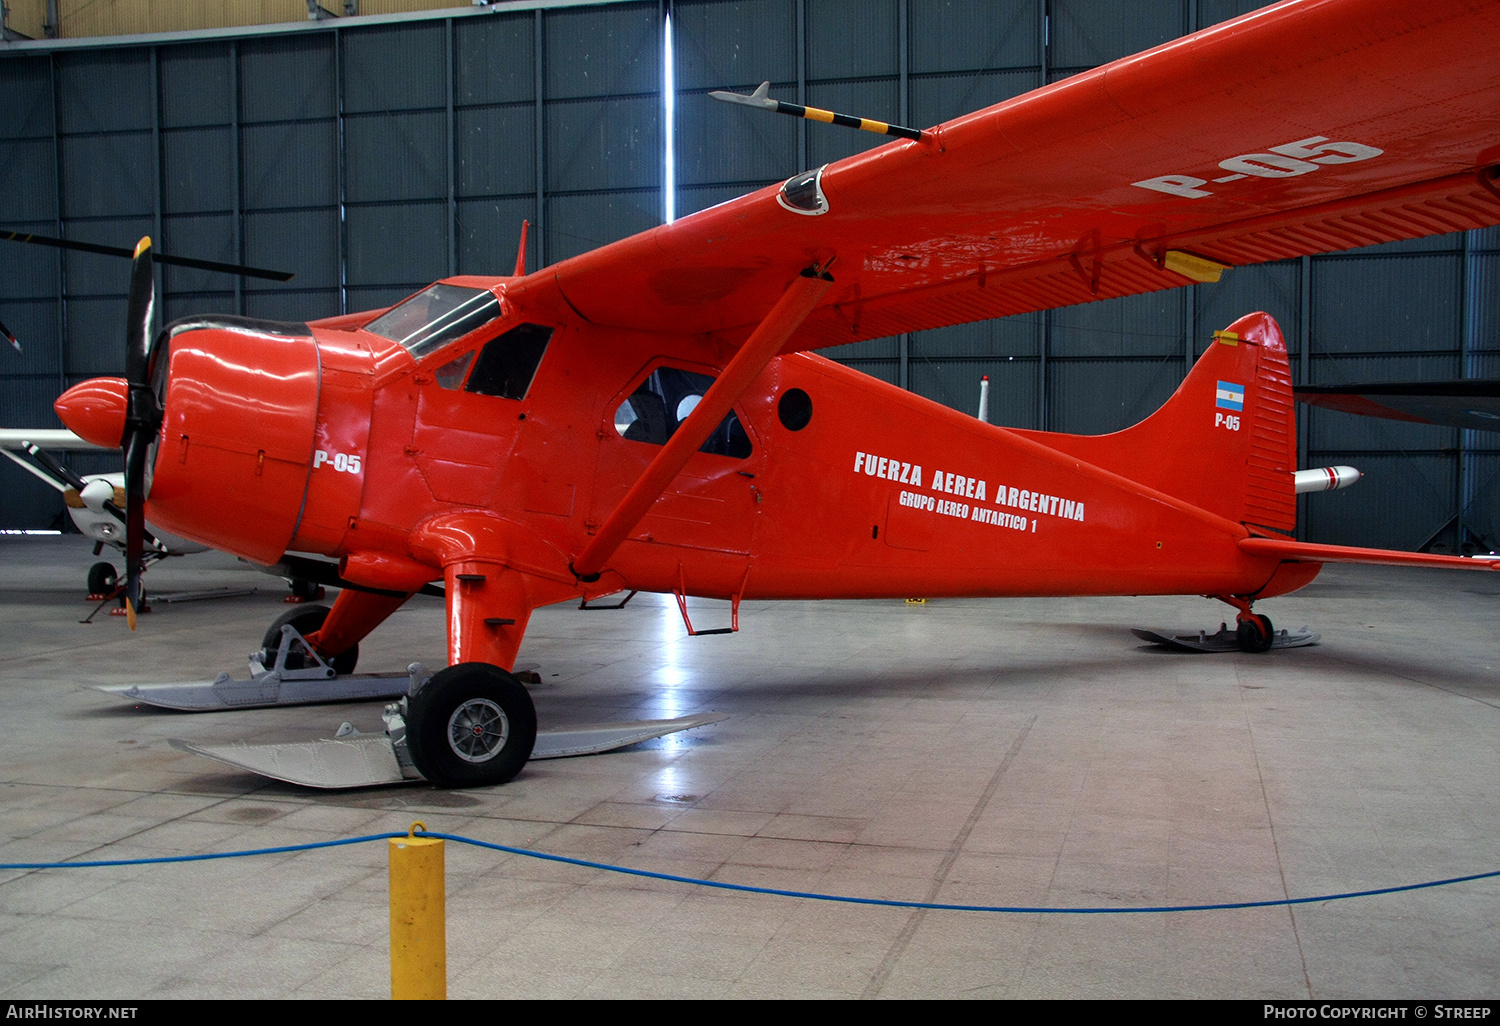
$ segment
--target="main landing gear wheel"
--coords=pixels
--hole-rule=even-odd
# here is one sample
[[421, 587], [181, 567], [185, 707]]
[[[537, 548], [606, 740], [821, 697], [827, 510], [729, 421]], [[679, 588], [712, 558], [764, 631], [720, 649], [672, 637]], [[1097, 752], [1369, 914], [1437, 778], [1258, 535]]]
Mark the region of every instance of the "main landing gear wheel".
[[103, 596], [111, 594], [118, 585], [118, 573], [114, 565], [106, 561], [100, 561], [93, 564], [89, 569], [87, 576], [88, 594]]
[[[261, 662], [268, 669], [273, 667], [282, 638], [281, 628], [285, 625], [290, 625], [304, 637], [320, 629], [330, 612], [328, 607], [321, 605], [304, 605], [287, 612], [275, 620], [265, 633], [262, 643]], [[325, 655], [325, 659], [339, 676], [348, 675], [354, 671], [358, 657], [358, 643], [345, 651], [331, 656]], [[298, 642], [294, 642], [288, 653], [284, 669], [290, 670], [305, 669], [312, 661], [308, 659], [306, 649]]]
[[1237, 644], [1242, 651], [1250, 653], [1261, 653], [1269, 651], [1273, 646], [1274, 630], [1271, 620], [1263, 614], [1249, 614], [1240, 618], [1238, 622], [1236, 636]]
[[528, 692], [512, 675], [488, 663], [461, 663], [438, 672], [408, 700], [407, 747], [416, 769], [436, 786], [448, 788], [495, 785], [510, 781], [529, 760], [536, 738], [536, 714]]

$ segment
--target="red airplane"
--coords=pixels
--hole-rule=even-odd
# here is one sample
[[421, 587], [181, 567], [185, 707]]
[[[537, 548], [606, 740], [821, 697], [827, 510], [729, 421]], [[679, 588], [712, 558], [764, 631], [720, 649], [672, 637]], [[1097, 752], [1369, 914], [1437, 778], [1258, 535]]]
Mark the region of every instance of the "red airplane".
[[[56, 402], [64, 424], [88, 440], [126, 449], [130, 533], [139, 554], [140, 519], [266, 565], [294, 552], [333, 556], [343, 590], [321, 623], [303, 623], [307, 644], [347, 671], [359, 641], [418, 590], [440, 579], [446, 590], [449, 664], [411, 697], [406, 738], [418, 770], [442, 787], [505, 782], [527, 761], [536, 729], [531, 699], [510, 672], [533, 608], [630, 589], [729, 599], [1202, 593], [1234, 605], [1243, 647], [1268, 648], [1272, 625], [1251, 603], [1304, 586], [1331, 560], [1496, 569], [1496, 562], [1295, 542], [1293, 397], [1283, 340], [1271, 317], [1253, 313], [1220, 332], [1168, 404], [1135, 428], [1096, 438], [990, 426], [807, 352], [840, 343], [1213, 280], [1226, 267], [1500, 223], [1500, 26], [1493, 3], [1311, 0], [1264, 9], [535, 272], [507, 277], [449, 277], [392, 308], [295, 325], [219, 316], [178, 320], [151, 340], [151, 279], [144, 239], [132, 279], [127, 376], [80, 383]], [[138, 558], [130, 561], [128, 594], [139, 594]]]

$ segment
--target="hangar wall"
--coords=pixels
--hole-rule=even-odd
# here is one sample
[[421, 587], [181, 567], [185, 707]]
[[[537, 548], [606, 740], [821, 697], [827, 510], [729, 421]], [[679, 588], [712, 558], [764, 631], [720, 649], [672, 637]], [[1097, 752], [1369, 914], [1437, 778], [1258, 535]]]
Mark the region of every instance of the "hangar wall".
[[[652, 226], [664, 217], [663, 19], [674, 25], [676, 212], [681, 215], [881, 142], [873, 135], [726, 108], [706, 98], [712, 88], [747, 90], [769, 78], [773, 96], [924, 127], [1262, 6], [1247, 0], [821, 0], [644, 0], [591, 4], [529, 0], [502, 6], [178, 35], [0, 45], [0, 227], [124, 246], [149, 232], [166, 252], [296, 270], [290, 286], [172, 268], [159, 280], [166, 317], [213, 310], [296, 320], [385, 305], [445, 274], [507, 271], [523, 217], [533, 221], [531, 265], [552, 262]], [[955, 408], [974, 411], [980, 374], [990, 375], [992, 420], [1017, 426], [1095, 433], [1140, 420], [1168, 397], [1213, 330], [1256, 308], [1273, 312], [1287, 333], [1295, 380], [1323, 384], [1500, 374], [1500, 228], [1234, 270], [1221, 283], [859, 343], [826, 354]], [[1495, 544], [1500, 490], [1500, 436], [1302, 411], [1302, 466], [1352, 462], [1369, 475], [1353, 490], [1303, 499], [1300, 535], [1315, 540], [1411, 548], [1454, 544], [1461, 524]], [[127, 275], [122, 261], [0, 242], [0, 319], [23, 339], [25, 353], [0, 356], [0, 403], [6, 425], [57, 425], [49, 404], [62, 387], [98, 373], [119, 373]], [[0, 468], [0, 528], [47, 527], [61, 516], [56, 494], [8, 463]], [[75, 456], [81, 472], [117, 468], [117, 456]]]

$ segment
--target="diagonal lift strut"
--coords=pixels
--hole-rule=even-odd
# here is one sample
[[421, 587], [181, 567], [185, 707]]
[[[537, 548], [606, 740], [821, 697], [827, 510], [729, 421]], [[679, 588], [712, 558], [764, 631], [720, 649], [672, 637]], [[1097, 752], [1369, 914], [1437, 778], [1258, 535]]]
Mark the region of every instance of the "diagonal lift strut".
[[809, 268], [794, 279], [697, 405], [668, 441], [572, 564], [572, 570], [580, 580], [593, 581], [616, 550], [670, 484], [690, 458], [807, 317], [834, 280], [819, 268]]

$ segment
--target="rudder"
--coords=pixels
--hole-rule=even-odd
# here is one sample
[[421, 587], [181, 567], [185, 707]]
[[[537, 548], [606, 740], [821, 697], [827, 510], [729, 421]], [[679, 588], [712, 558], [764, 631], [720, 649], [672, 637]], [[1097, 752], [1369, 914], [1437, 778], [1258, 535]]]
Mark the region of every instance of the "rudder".
[[1293, 531], [1297, 519], [1293, 479], [1296, 457], [1294, 400], [1285, 343], [1275, 319], [1259, 311], [1240, 318], [1216, 337], [1169, 400], [1154, 414], [1133, 427], [1105, 436], [1034, 434], [1039, 441], [1237, 522], [1281, 532]]

